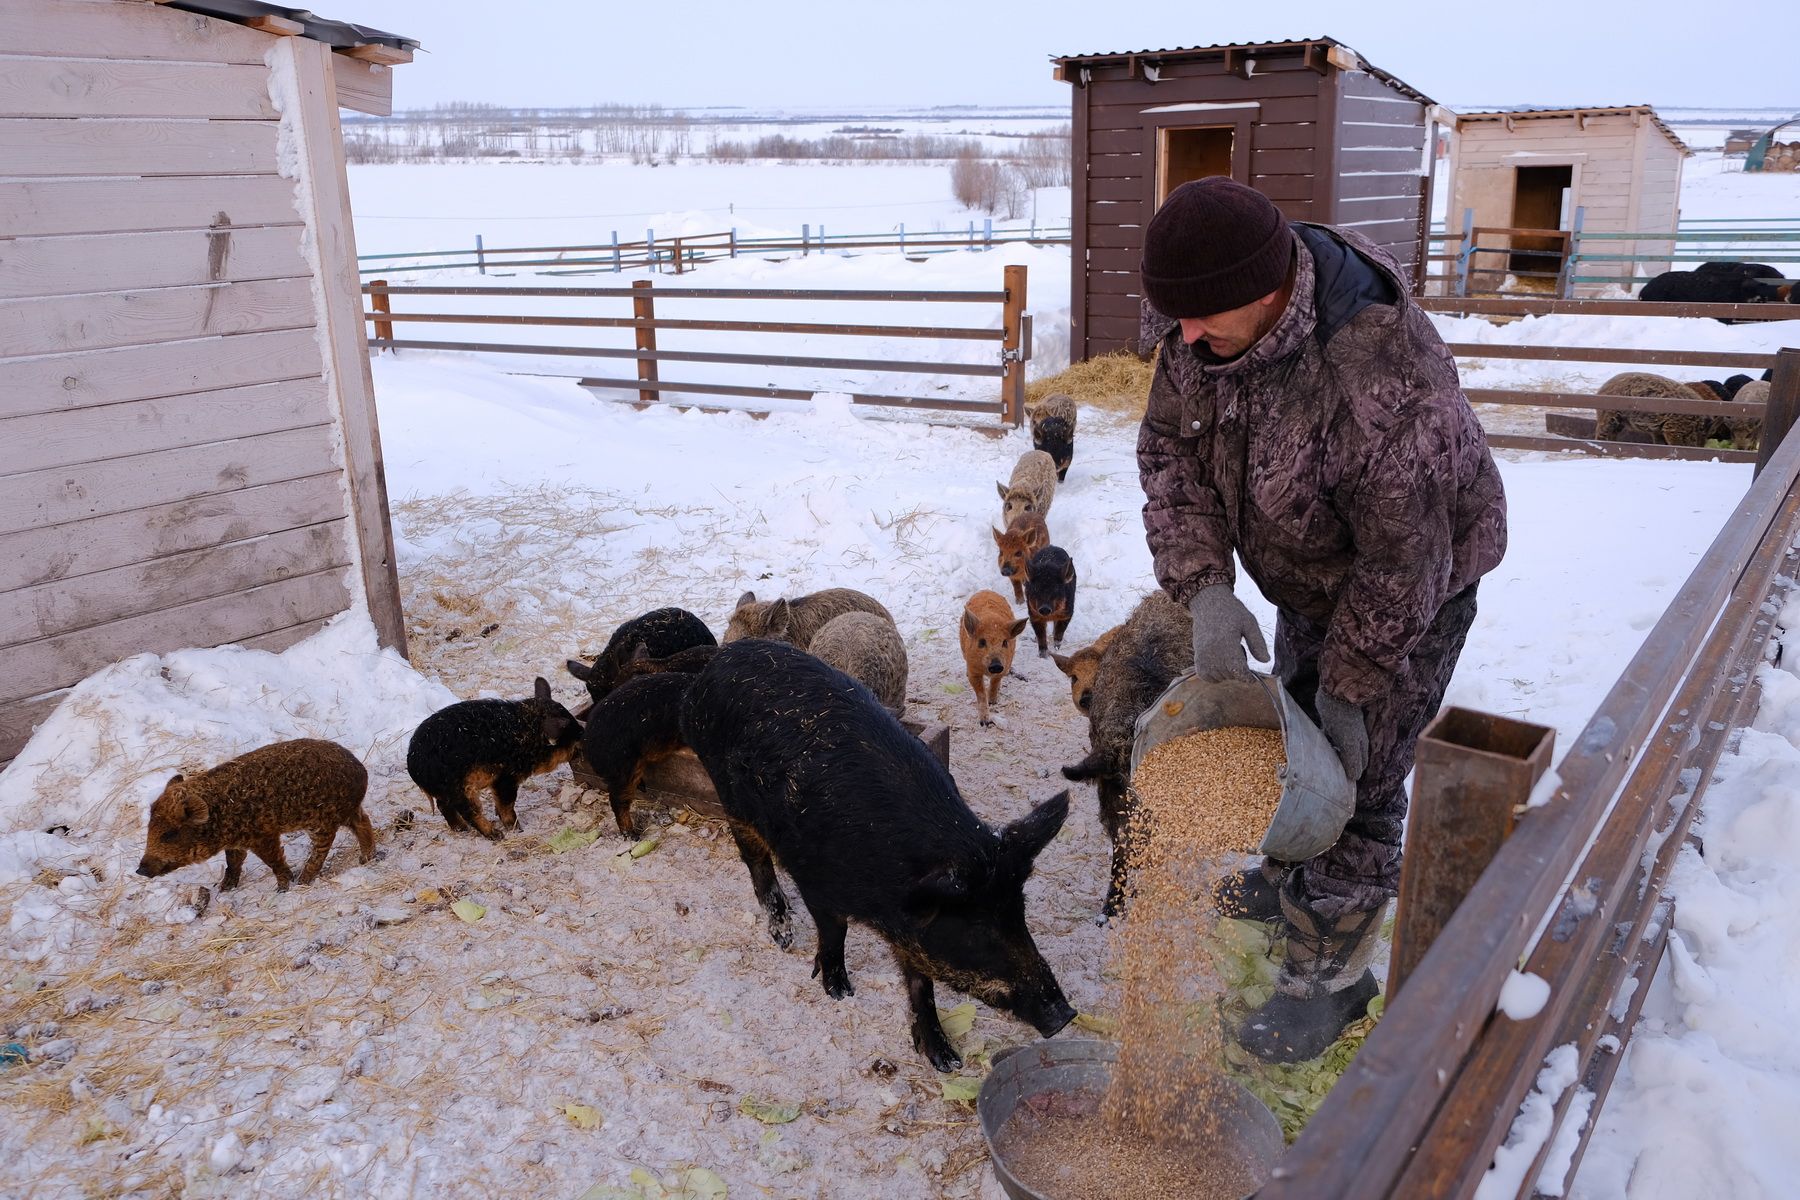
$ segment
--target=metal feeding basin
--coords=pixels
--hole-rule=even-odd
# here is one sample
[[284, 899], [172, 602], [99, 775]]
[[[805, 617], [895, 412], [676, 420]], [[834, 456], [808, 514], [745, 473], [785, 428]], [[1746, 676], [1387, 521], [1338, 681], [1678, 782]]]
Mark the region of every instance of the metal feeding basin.
[[[1003, 1054], [995, 1063], [976, 1099], [977, 1114], [996, 1177], [1012, 1200], [1061, 1200], [1056, 1194], [1033, 1190], [1018, 1179], [997, 1144], [1002, 1130], [1024, 1102], [1051, 1093], [1105, 1093], [1117, 1058], [1117, 1044], [1108, 1040], [1068, 1038], [1041, 1041]], [[1256, 1180], [1242, 1195], [1253, 1197], [1285, 1146], [1281, 1126], [1272, 1112], [1243, 1085], [1229, 1080], [1209, 1099], [1217, 1133], [1211, 1150], [1243, 1160]], [[1119, 1180], [1119, 1195], [1133, 1194], [1133, 1180]], [[1171, 1097], [1171, 1103], [1182, 1103], [1182, 1097]]]

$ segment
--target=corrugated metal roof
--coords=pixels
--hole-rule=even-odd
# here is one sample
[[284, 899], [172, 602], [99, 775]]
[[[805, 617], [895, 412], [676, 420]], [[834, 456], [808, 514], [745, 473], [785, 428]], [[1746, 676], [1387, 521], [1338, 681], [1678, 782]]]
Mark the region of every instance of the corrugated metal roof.
[[1314, 44], [1341, 47], [1357, 54], [1363, 69], [1374, 77], [1398, 91], [1426, 105], [1436, 104], [1431, 98], [1392, 74], [1376, 67], [1345, 43], [1326, 35], [1296, 40], [1244, 43], [1225, 43], [1201, 46], [1098, 52], [1053, 57], [1051, 61], [1060, 66], [1068, 64], [1089, 65], [1105, 61], [1132, 58], [1170, 58], [1193, 57], [1230, 50], [1268, 51], [1299, 48]]
[[1510, 118], [1526, 120], [1559, 117], [1647, 114], [1657, 129], [1686, 156], [1694, 153], [1660, 117], [1652, 106], [1645, 104], [1628, 105], [1577, 106], [1563, 107], [1541, 106], [1523, 106], [1474, 112], [1454, 112], [1454, 120], [1459, 125], [1465, 121], [1501, 121]]
[[319, 17], [307, 9], [293, 8], [252, 0], [167, 0], [164, 6], [240, 23], [261, 16], [274, 16], [301, 23], [304, 37], [338, 48], [378, 44], [411, 51], [421, 46], [417, 40], [356, 24]]

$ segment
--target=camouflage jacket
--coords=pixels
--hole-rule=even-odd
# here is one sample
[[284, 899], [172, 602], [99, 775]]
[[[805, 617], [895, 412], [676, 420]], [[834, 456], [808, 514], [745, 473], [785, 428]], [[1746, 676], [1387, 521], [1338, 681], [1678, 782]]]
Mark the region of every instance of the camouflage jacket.
[[1159, 585], [1184, 605], [1204, 585], [1234, 582], [1233, 551], [1269, 601], [1325, 630], [1320, 667], [1325, 690], [1359, 704], [1383, 693], [1442, 604], [1500, 563], [1506, 544], [1504, 489], [1477, 419], [1460, 388], [1454, 361], [1422, 310], [1412, 303], [1393, 259], [1354, 232], [1295, 224], [1297, 264], [1291, 300], [1272, 330], [1237, 360], [1223, 362], [1183, 342], [1176, 322], [1144, 304], [1142, 345], [1161, 347], [1137, 446], [1147, 536]]

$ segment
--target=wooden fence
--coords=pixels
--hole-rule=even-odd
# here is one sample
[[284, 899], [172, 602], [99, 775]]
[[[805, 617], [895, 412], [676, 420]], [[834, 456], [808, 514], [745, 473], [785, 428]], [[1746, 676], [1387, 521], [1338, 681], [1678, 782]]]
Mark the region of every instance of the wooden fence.
[[[1762, 403], [1602, 396], [1595, 393], [1485, 388], [1465, 388], [1471, 403], [1534, 407], [1555, 410], [1546, 420], [1545, 436], [1491, 432], [1487, 441], [1496, 448], [1564, 452], [1603, 456], [1755, 462], [1763, 452], [1662, 445], [1640, 440], [1602, 440], [1594, 437], [1596, 411], [1705, 414], [1722, 417], [1755, 417], [1769, 425], [1772, 411], [1778, 423], [1800, 403], [1800, 361], [1795, 352], [1761, 353], [1474, 343], [1451, 343], [1447, 346], [1458, 359], [1512, 359], [1544, 362], [1594, 362], [1649, 369], [1670, 366], [1704, 366], [1717, 368], [1721, 374], [1774, 372], [1767, 409]], [[1563, 315], [1711, 318], [1725, 317], [1748, 321], [1800, 320], [1800, 307], [1783, 304], [1677, 304], [1635, 301], [1564, 300], [1526, 297], [1500, 298], [1424, 297], [1416, 301], [1429, 313], [1499, 317]], [[1761, 445], [1772, 450], [1772, 441], [1766, 436]]]
[[574, 246], [487, 247], [479, 234], [472, 249], [359, 255], [360, 274], [382, 276], [406, 272], [463, 269], [508, 274], [527, 268], [542, 275], [585, 275], [643, 269], [680, 275], [702, 263], [743, 256], [779, 257], [865, 250], [894, 250], [915, 258], [941, 253], [987, 249], [1006, 244], [1069, 245], [1070, 232], [1047, 227], [996, 231], [989, 219], [979, 227], [971, 220], [965, 233], [946, 231], [908, 234], [903, 223], [893, 232], [828, 236], [823, 226], [803, 225], [800, 236], [740, 237], [737, 230], [659, 237], [650, 229], [643, 240], [621, 241], [615, 230], [609, 242]]
[[[582, 386], [635, 391], [638, 404], [654, 403], [666, 395], [747, 397], [802, 401], [827, 388], [668, 380], [662, 377], [663, 364], [688, 363], [958, 376], [998, 380], [997, 394], [991, 399], [857, 392], [850, 396], [857, 405], [995, 415], [1004, 426], [1019, 426], [1023, 419], [1026, 364], [1031, 356], [1031, 318], [1024, 312], [1028, 271], [1023, 265], [1003, 268], [1003, 288], [997, 291], [811, 290], [723, 288], [655, 288], [651, 280], [638, 280], [628, 287], [395, 286], [379, 279], [363, 286], [373, 305], [364, 317], [375, 327], [370, 349], [448, 350], [512, 355], [635, 360], [636, 378], [579, 376]], [[654, 304], [663, 301], [762, 301], [895, 302], [1000, 306], [1000, 327], [781, 322], [658, 317]], [[658, 348], [657, 330], [996, 342], [994, 360], [986, 363], [781, 355]], [[626, 329], [634, 331], [633, 348], [412, 339], [394, 336], [394, 323], [470, 324], [500, 327]], [[563, 315], [397, 311], [395, 298], [476, 296], [496, 301], [542, 298], [631, 302], [630, 315]]]
[[[1787, 435], [1556, 769], [1555, 787], [1541, 807], [1525, 807], [1523, 792], [1503, 799], [1518, 823], [1396, 993], [1351, 1065], [1258, 1195], [1263, 1200], [1342, 1200], [1381, 1197], [1467, 1198], [1474, 1193], [1553, 1047], [1573, 1046], [1579, 1066], [1577, 1084], [1595, 1097], [1581, 1122], [1570, 1175], [1580, 1161], [1667, 942], [1671, 903], [1662, 890], [1730, 736], [1753, 716], [1759, 694], [1755, 680], [1775, 618], [1800, 572], [1800, 436]], [[1540, 1012], [1516, 1019], [1495, 1012], [1501, 987], [1516, 968], [1549, 982], [1549, 997]], [[1577, 1096], [1573, 1085], [1553, 1098], [1553, 1125], [1536, 1150], [1515, 1195], [1529, 1196]], [[1430, 807], [1437, 786], [1456, 804], [1466, 779], [1454, 769], [1428, 780], [1423, 753], [1414, 804]], [[1459, 763], [1477, 773], [1496, 748], [1470, 744]], [[1409, 858], [1430, 852], [1415, 843]]]

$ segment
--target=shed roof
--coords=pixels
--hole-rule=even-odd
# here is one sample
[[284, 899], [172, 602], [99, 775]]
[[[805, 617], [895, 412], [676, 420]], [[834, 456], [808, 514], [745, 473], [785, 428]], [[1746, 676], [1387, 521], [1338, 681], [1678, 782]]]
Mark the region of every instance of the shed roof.
[[252, 24], [257, 18], [270, 17], [293, 22], [301, 26], [298, 36], [303, 36], [341, 50], [350, 50], [364, 46], [383, 46], [409, 53], [421, 45], [417, 40], [365, 26], [323, 18], [306, 9], [289, 7], [252, 0], [164, 0], [165, 6], [243, 24]]
[[1084, 66], [1105, 65], [1135, 59], [1146, 59], [1167, 61], [1208, 57], [1228, 51], [1246, 51], [1265, 52], [1277, 50], [1303, 49], [1315, 45], [1340, 48], [1356, 56], [1362, 69], [1397, 91], [1426, 105], [1436, 104], [1432, 99], [1397, 77], [1372, 65], [1351, 47], [1333, 38], [1322, 36], [1296, 40], [1247, 43], [1232, 43], [1201, 46], [1086, 53], [1053, 57], [1052, 61], [1059, 67], [1070, 65]]
[[1466, 122], [1482, 122], [1570, 117], [1581, 118], [1591, 116], [1647, 114], [1655, 127], [1684, 155], [1692, 154], [1691, 150], [1660, 117], [1651, 105], [1622, 105], [1614, 106], [1551, 107], [1541, 106], [1526, 106], [1477, 112], [1455, 112], [1455, 124], [1459, 127]]

